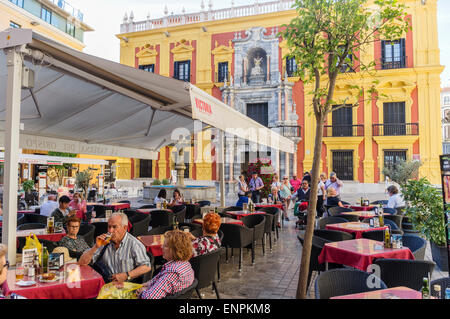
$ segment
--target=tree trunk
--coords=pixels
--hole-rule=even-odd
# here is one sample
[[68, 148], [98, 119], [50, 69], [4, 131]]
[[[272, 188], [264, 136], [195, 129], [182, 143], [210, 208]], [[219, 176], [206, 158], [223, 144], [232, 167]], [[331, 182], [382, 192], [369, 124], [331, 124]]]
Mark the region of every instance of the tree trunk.
[[311, 181], [310, 199], [308, 209], [307, 226], [303, 245], [297, 293], [297, 299], [306, 299], [307, 295], [307, 286], [310, 263], [310, 259], [312, 243], [312, 239], [315, 226], [315, 221], [317, 201], [318, 185], [320, 170], [320, 165], [322, 149], [322, 143], [325, 114], [322, 114], [316, 118], [316, 132], [314, 152]]

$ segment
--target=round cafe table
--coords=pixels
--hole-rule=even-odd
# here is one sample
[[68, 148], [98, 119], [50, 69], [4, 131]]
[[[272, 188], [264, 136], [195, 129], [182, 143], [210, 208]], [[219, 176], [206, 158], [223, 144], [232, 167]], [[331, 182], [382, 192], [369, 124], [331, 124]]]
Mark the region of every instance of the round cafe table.
[[46, 229], [32, 229], [30, 230], [25, 230], [17, 231], [16, 233], [16, 237], [27, 237], [31, 234], [35, 234], [38, 239], [40, 239], [52, 241], [57, 242], [61, 240], [62, 238], [66, 236], [66, 232], [64, 230], [60, 233], [55, 233], [49, 234]]
[[162, 247], [164, 243], [164, 235], [147, 235], [143, 236], [138, 236], [137, 238], [143, 243], [146, 248], [147, 251], [152, 253], [152, 255], [156, 257], [164, 255], [163, 254]]

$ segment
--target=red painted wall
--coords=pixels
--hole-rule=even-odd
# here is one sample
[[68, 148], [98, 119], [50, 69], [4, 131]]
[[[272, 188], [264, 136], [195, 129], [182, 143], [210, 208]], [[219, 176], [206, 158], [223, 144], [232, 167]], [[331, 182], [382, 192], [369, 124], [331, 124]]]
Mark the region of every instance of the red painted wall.
[[157, 54], [156, 58], [155, 73], [156, 74], [160, 74], [160, 47], [159, 43], [156, 47]]
[[[223, 45], [227, 47], [229, 46], [229, 41], [234, 39], [235, 32], [228, 32], [226, 33], [214, 34], [211, 38], [211, 50], [214, 50], [216, 47], [215, 43], [217, 40], [219, 46]], [[211, 78], [212, 82], [215, 82], [215, 75], [216, 69], [215, 71], [214, 55], [211, 54], [211, 65], [212, 69], [211, 74]], [[234, 66], [235, 62], [234, 57], [234, 53], [233, 55], [233, 58], [232, 65], [228, 67], [230, 72], [233, 77], [235, 73]], [[234, 49], [235, 45], [232, 41], [232, 48]]]
[[190, 79], [192, 84], [196, 84], [196, 70], [197, 64], [197, 40], [193, 40], [191, 43], [191, 44], [194, 49], [194, 50], [192, 53], [192, 57], [190, 75]]
[[411, 97], [413, 101], [412, 107], [411, 110], [411, 123], [418, 123], [419, 121], [418, 101], [418, 88], [416, 87], [411, 93]]

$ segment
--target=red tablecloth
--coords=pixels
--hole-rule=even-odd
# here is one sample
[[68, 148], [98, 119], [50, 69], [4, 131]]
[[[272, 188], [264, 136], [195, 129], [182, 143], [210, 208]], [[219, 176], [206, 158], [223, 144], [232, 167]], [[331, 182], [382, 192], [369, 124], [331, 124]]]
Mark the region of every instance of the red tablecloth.
[[368, 292], [339, 296], [333, 297], [329, 299], [422, 299], [422, 295], [421, 292], [412, 289], [407, 287], [395, 287], [393, 288], [385, 289]]
[[34, 234], [35, 234], [38, 239], [42, 239], [56, 242], [61, 240], [62, 238], [66, 236], [66, 231], [65, 233], [64, 229], [62, 233], [58, 233], [48, 234], [46, 230], [47, 229], [33, 229], [31, 230], [25, 230], [17, 231], [16, 233], [16, 237], [26, 237], [33, 233]]
[[138, 239], [143, 243], [147, 250], [151, 252], [153, 256], [162, 256], [163, 254], [162, 247], [164, 243], [164, 235], [148, 235], [144, 236], [139, 236]]
[[237, 220], [239, 220], [243, 217], [256, 214], [265, 214], [265, 212], [257, 211], [256, 211], [253, 213], [252, 213], [248, 211], [227, 211], [226, 214], [233, 215], [231, 216], [236, 217]]
[[284, 210], [284, 206], [281, 204], [255, 204], [256, 209], [257, 208], [270, 207], [276, 207], [280, 209], [280, 210]]
[[[96, 298], [101, 288], [104, 284], [103, 278], [89, 266], [80, 266], [81, 281], [69, 283], [63, 271], [60, 272], [60, 279], [53, 283], [42, 283], [35, 277], [36, 285], [29, 287], [21, 287], [16, 285], [15, 276], [15, 271], [13, 270], [8, 271], [7, 281], [3, 288], [6, 296], [12, 293], [15, 293], [29, 299], [89, 299]], [[69, 269], [77, 266], [69, 264], [65, 266]], [[24, 281], [31, 280], [27, 277], [24, 277]]]
[[356, 239], [362, 238], [363, 233], [368, 231], [381, 230], [388, 228], [388, 226], [378, 227], [370, 227], [369, 224], [358, 222], [350, 222], [346, 223], [330, 224], [326, 225], [326, 229], [333, 230], [343, 231], [348, 233], [355, 234], [354, 237]]
[[[232, 224], [243, 225], [243, 222], [241, 220], [230, 218], [225, 217], [221, 218], [221, 224]], [[194, 223], [201, 225], [203, 225], [203, 220], [201, 219], [194, 219], [193, 222]]]
[[335, 263], [347, 265], [359, 269], [363, 271], [367, 271], [367, 267], [377, 258], [386, 258], [407, 259], [414, 260], [414, 257], [409, 248], [405, 247], [401, 249], [384, 248], [383, 243], [377, 241], [366, 239], [356, 239], [350, 240], [329, 243], [325, 244], [318, 259], [319, 263]]
[[95, 206], [93, 205], [99, 206], [103, 206], [107, 209], [116, 210], [121, 210], [128, 209], [131, 207], [129, 203], [112, 203], [108, 204], [98, 203], [94, 203], [90, 202], [92, 203], [87, 203], [87, 206]]
[[375, 209], [377, 207], [375, 206], [368, 206], [352, 205], [344, 205], [345, 207], [353, 209], [355, 211], [370, 211]]

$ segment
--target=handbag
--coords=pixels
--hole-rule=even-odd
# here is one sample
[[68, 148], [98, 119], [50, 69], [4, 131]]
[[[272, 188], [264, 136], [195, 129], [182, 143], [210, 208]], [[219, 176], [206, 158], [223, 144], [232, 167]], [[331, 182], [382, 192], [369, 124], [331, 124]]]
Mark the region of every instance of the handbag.
[[108, 283], [112, 281], [112, 273], [110, 269], [106, 264], [101, 261], [104, 254], [108, 246], [109, 245], [106, 245], [101, 252], [95, 263], [93, 263], [91, 267], [102, 276], [105, 283]]

